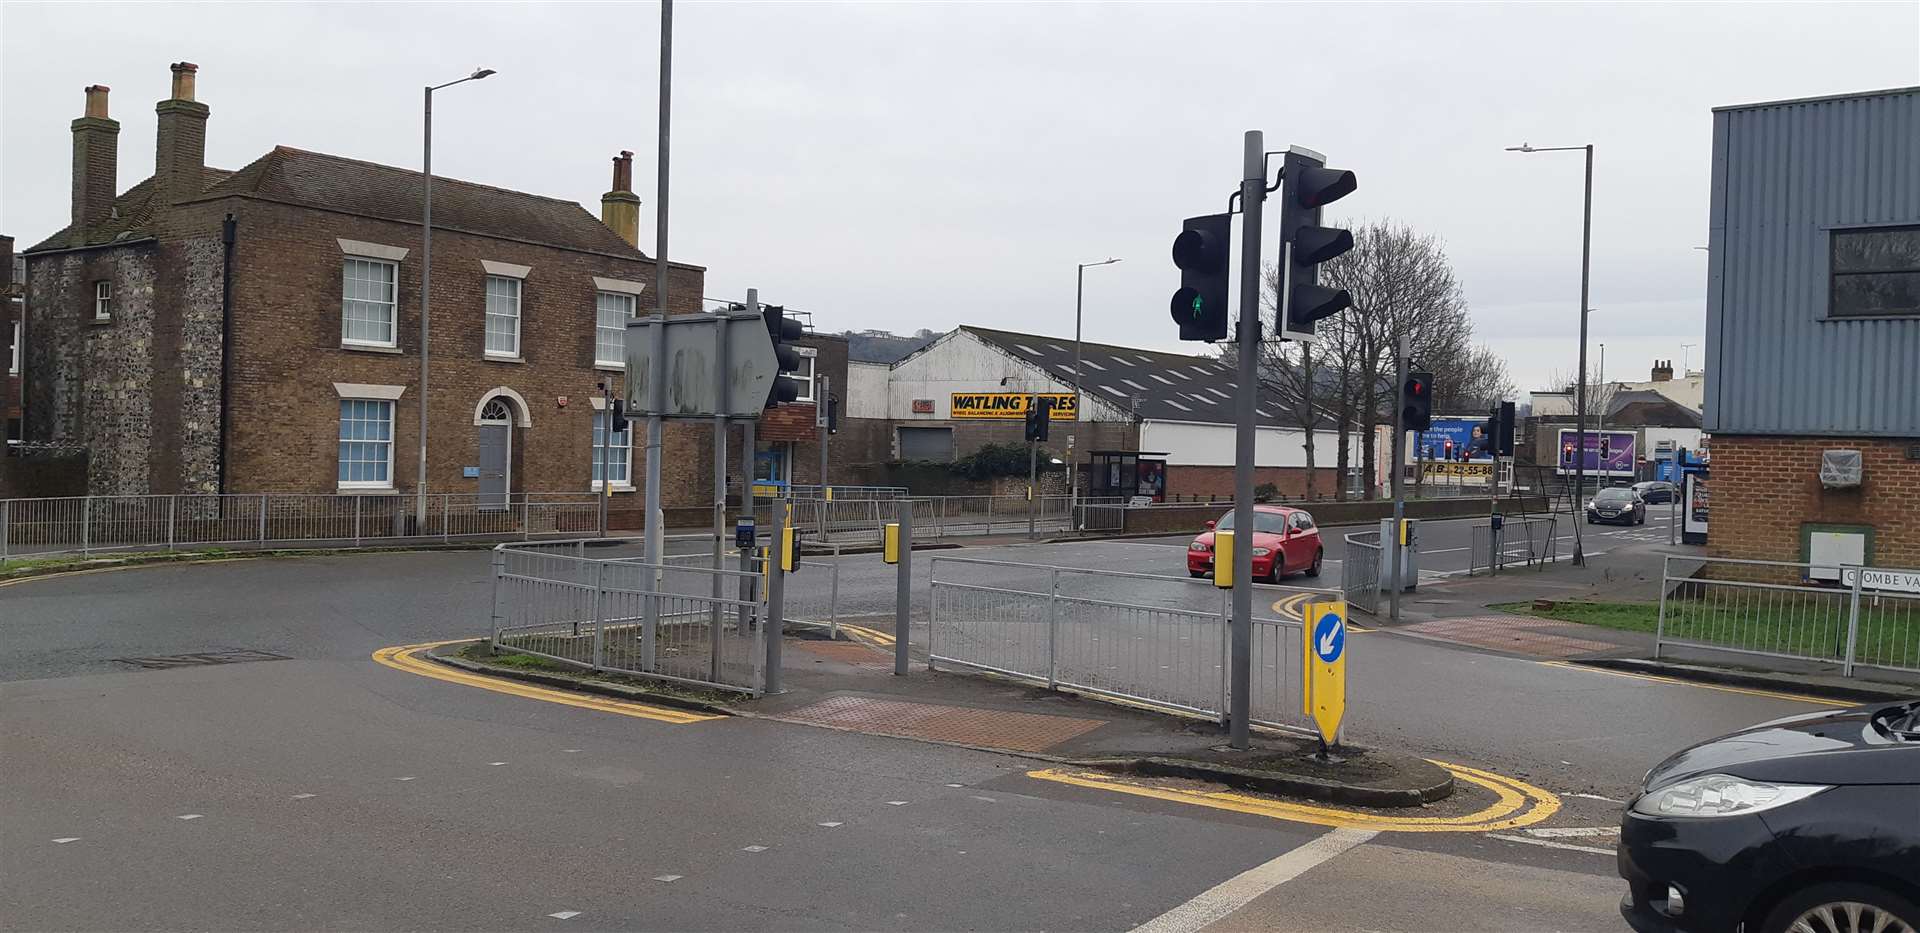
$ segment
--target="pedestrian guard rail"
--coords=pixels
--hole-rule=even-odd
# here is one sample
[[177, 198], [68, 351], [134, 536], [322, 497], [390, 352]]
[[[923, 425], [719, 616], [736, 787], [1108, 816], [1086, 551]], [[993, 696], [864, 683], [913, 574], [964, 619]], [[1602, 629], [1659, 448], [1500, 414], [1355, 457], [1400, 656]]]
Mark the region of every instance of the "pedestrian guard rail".
[[1755, 658], [1776, 658], [1836, 665], [1842, 675], [1852, 677], [1861, 668], [1920, 673], [1920, 570], [1819, 565], [1804, 563], [1668, 556], [1664, 562], [1654, 653], [1656, 659], [1676, 648]]
[[1503, 518], [1497, 528], [1491, 523], [1472, 525], [1469, 558], [1469, 574], [1494, 573], [1516, 566], [1540, 570], [1557, 559], [1557, 516]]
[[213, 546], [255, 547], [293, 545], [339, 547], [442, 542], [480, 538], [568, 538], [596, 532], [600, 504], [593, 493], [432, 494], [422, 497], [400, 494], [250, 494], [98, 496], [0, 500], [0, 559], [101, 551], [167, 550]]
[[1381, 586], [1382, 549], [1379, 530], [1345, 534], [1341, 590], [1349, 605], [1377, 615]]
[[[1229, 708], [1230, 590], [1217, 589], [1209, 582], [1153, 575], [935, 555], [930, 564], [929, 666], [990, 673], [1056, 689], [1106, 697], [1161, 710], [1225, 722]], [[1333, 590], [1255, 584], [1256, 612], [1251, 631], [1250, 721], [1266, 726], [1299, 728], [1307, 723], [1298, 699], [1304, 666], [1302, 624], [1298, 617], [1283, 617], [1281, 607], [1305, 597], [1339, 597]]]
[[[1074, 499], [1064, 496], [1040, 496], [1031, 502], [1024, 496], [941, 496], [912, 498], [914, 540], [925, 541], [955, 537], [1024, 534], [1031, 528], [1037, 533], [1062, 534], [1078, 531], [1118, 531], [1124, 527], [1125, 498]], [[832, 499], [795, 499], [791, 501], [793, 524], [809, 542], [874, 547], [882, 543], [885, 525], [898, 521], [901, 498], [877, 499], [848, 499], [837, 495]]]

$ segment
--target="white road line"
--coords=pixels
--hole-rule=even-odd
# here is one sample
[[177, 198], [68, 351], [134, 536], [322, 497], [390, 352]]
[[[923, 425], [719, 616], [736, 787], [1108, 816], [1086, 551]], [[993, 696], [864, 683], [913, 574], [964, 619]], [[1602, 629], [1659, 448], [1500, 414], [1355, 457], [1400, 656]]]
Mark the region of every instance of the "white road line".
[[684, 876], [680, 875], [668, 874], [667, 875], [655, 876], [652, 880], [665, 883], [669, 883], [681, 880]]
[[951, 788], [962, 788], [967, 785], [960, 783], [948, 783], [943, 786]]
[[816, 825], [827, 828], [836, 828], [842, 826], [844, 823], [837, 821], [830, 821], [826, 822], [820, 822]]
[[887, 801], [888, 805], [897, 806], [902, 806], [906, 805], [909, 801]]
[[970, 795], [971, 799], [991, 803], [997, 802], [997, 799], [988, 796], [976, 795]]
[[177, 815], [176, 819], [184, 821], [189, 821], [203, 818], [203, 814], [192, 813]]
[[1181, 905], [1135, 928], [1134, 933], [1193, 933], [1231, 914], [1266, 892], [1295, 878], [1307, 871], [1373, 838], [1378, 831], [1342, 828], [1333, 830], [1278, 857], [1224, 881]]
[[1516, 836], [1494, 833], [1487, 833], [1489, 838], [1556, 849], [1608, 856], [1615, 856], [1615, 851], [1611, 849], [1577, 845], [1521, 836]]
[[405, 782], [416, 780], [416, 776], [403, 776], [395, 778], [396, 781]]
[[1598, 800], [1613, 803], [1622, 803], [1623, 801], [1601, 795], [1586, 793], [1569, 793], [1562, 796], [1586, 799]]
[[495, 761], [493, 762], [489, 762], [489, 766], [495, 766], [493, 767], [503, 766], [508, 763], [504, 761]]
[[292, 795], [291, 799], [296, 800], [310, 799], [316, 796], [314, 793], [301, 793], [299, 794]]
[[569, 748], [561, 750], [565, 753], [579, 753], [582, 749], [574, 748]]
[[1525, 834], [1537, 838], [1567, 838], [1604, 836], [1617, 834], [1620, 828], [1616, 826], [1602, 826], [1598, 827], [1553, 827], [1524, 829]]
[[80, 840], [81, 837], [61, 837], [50, 840], [55, 844], [65, 844]]
[[767, 851], [768, 847], [763, 845], [751, 845], [742, 847], [742, 851], [753, 853], [757, 853]]
[[567, 920], [579, 915], [580, 911], [565, 910], [548, 914], [549, 917], [560, 920]]

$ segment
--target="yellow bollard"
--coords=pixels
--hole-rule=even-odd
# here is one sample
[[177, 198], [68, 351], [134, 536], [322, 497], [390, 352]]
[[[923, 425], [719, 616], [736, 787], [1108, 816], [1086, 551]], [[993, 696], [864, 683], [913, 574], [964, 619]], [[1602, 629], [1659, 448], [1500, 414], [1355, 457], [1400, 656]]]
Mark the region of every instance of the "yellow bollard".
[[1235, 532], [1231, 530], [1215, 530], [1214, 535], [1214, 583], [1217, 588], [1229, 589], [1233, 587], [1234, 543]]
[[899, 523], [894, 522], [884, 524], [883, 562], [887, 564], [897, 564], [899, 560]]

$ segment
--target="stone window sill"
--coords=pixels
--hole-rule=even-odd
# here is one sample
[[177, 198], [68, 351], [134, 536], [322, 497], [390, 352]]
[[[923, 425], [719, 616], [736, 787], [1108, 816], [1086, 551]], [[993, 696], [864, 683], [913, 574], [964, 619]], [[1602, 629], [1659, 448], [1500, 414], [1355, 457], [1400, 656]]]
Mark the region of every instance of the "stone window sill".
[[376, 345], [342, 342], [339, 348], [346, 350], [360, 352], [381, 353], [397, 355], [402, 354], [402, 350], [396, 346], [392, 347]]
[[337, 488], [337, 494], [344, 495], [392, 496], [400, 494], [396, 487], [354, 487], [342, 486]]
[[486, 361], [502, 363], [523, 364], [527, 361], [521, 356], [512, 356], [501, 354], [486, 353], [482, 356]]

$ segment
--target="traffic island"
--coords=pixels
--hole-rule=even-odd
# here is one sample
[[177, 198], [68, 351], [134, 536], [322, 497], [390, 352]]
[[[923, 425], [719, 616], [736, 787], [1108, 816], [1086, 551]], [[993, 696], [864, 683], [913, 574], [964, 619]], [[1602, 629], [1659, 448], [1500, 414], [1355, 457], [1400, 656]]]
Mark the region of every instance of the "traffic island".
[[1456, 790], [1453, 774], [1429, 761], [1380, 750], [1344, 746], [1332, 758], [1321, 757], [1317, 741], [1263, 738], [1242, 752], [1217, 746], [1176, 753], [1089, 760], [1075, 763], [1117, 773], [1204, 781], [1273, 795], [1372, 808], [1417, 807], [1446, 799]]
[[520, 681], [636, 702], [653, 703], [701, 712], [736, 715], [735, 705], [750, 699], [747, 694], [720, 690], [706, 690], [662, 681], [582, 668], [535, 655], [507, 651], [497, 652], [486, 639], [467, 642], [456, 642], [434, 647], [427, 654], [434, 661], [472, 673]]

